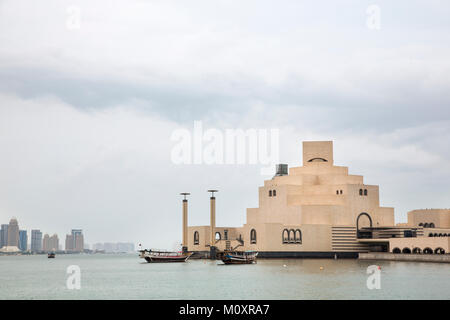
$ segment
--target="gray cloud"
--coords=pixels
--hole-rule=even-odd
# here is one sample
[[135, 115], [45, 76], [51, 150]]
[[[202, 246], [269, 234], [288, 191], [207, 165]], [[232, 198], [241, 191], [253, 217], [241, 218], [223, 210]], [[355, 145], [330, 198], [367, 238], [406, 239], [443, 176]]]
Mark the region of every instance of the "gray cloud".
[[[365, 175], [368, 183], [381, 184], [382, 204], [396, 207], [399, 220], [406, 218], [405, 211], [420, 207], [449, 207], [445, 195], [449, 189], [450, 83], [448, 76], [450, 67], [449, 22], [450, 5], [437, 1], [378, 1], [382, 14], [381, 31], [370, 31], [365, 25], [367, 7], [371, 2], [349, 1], [316, 5], [291, 1], [280, 2], [258, 1], [242, 3], [197, 1], [187, 4], [180, 1], [135, 1], [127, 2], [51, 1], [30, 4], [24, 1], [4, 1], [0, 3], [0, 146], [2, 152], [0, 163], [0, 215], [5, 222], [13, 214], [28, 228], [36, 227], [63, 235], [72, 227], [82, 227], [89, 231], [88, 242], [116, 240], [148, 241], [150, 245], [161, 246], [178, 240], [180, 232], [178, 192], [193, 191], [191, 224], [208, 224], [206, 189], [217, 186], [220, 190], [218, 223], [236, 226], [245, 222], [245, 208], [257, 206], [257, 186], [264, 182], [256, 166], [176, 166], [170, 163], [171, 133], [180, 126], [191, 129], [194, 120], [202, 120], [208, 128], [281, 128], [281, 160], [292, 165], [300, 164], [300, 140], [334, 139], [338, 165], [349, 165], [352, 173]], [[80, 30], [66, 29], [69, 4], [81, 8]]]

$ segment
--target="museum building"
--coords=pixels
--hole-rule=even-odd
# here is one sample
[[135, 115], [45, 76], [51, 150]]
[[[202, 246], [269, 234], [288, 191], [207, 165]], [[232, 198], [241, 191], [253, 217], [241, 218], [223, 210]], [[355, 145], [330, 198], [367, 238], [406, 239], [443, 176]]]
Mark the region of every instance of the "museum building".
[[365, 185], [363, 176], [350, 174], [347, 167], [333, 165], [333, 141], [303, 142], [303, 166], [291, 168], [284, 164], [277, 165], [275, 177], [264, 182], [264, 186], [259, 187], [259, 206], [255, 208], [248, 208], [246, 223], [241, 227], [220, 227], [215, 224], [216, 213], [214, 189], [210, 198], [210, 225], [202, 226], [188, 226], [188, 201], [185, 196], [183, 203], [183, 250], [207, 255], [220, 250], [259, 251], [258, 257], [275, 258], [297, 257], [354, 258], [363, 252], [381, 252], [433, 254], [444, 254], [450, 252], [450, 209], [436, 209], [414, 210], [408, 213], [408, 222], [396, 225], [394, 221], [394, 208], [380, 206], [379, 185]]

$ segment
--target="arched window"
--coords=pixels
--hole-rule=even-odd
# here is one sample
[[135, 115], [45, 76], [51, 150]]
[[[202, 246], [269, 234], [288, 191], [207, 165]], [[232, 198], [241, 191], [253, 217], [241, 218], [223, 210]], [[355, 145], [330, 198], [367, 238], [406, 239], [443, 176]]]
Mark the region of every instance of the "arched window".
[[424, 223], [423, 227], [425, 228], [429, 228], [429, 224], [428, 223]]
[[269, 197], [272, 197], [272, 190], [269, 190]]
[[364, 196], [367, 196], [368, 194], [368, 193], [367, 189], [364, 189]]
[[289, 231], [286, 229], [284, 229], [282, 235], [282, 242], [284, 243], [288, 243], [289, 241]]
[[310, 162], [327, 162], [329, 161], [323, 158], [313, 158], [307, 161]]
[[297, 229], [295, 232], [295, 243], [301, 244], [302, 242], [302, 234], [300, 229]]
[[427, 247], [428, 248], [424, 248], [423, 251], [424, 254], [433, 254], [433, 250], [431, 248]]
[[295, 231], [292, 229], [290, 229], [289, 232], [289, 243], [295, 243]]
[[339, 190], [336, 190], [336, 194], [339, 195]]
[[435, 224], [434, 223], [430, 223], [429, 226], [431, 228], [435, 228]]
[[397, 248], [394, 248], [392, 252], [395, 254], [397, 254], [401, 253], [401, 250], [400, 249], [396, 247]]
[[419, 223], [419, 227], [423, 227], [425, 225], [423, 223]]
[[199, 243], [199, 235], [198, 231], [195, 231], [194, 234], [194, 245], [198, 245]]
[[422, 250], [421, 249], [416, 247], [417, 248], [414, 248], [412, 253], [415, 254], [421, 254], [422, 252]]
[[363, 195], [363, 191], [361, 188], [359, 191], [359, 195], [362, 196]]
[[250, 233], [250, 243], [252, 244], [256, 244], [257, 240], [256, 230], [254, 229], [252, 229]]
[[403, 247], [402, 253], [405, 254], [411, 254], [411, 249], [406, 247], [404, 249]]
[[340, 190], [340, 194], [343, 194], [343, 190]]
[[436, 248], [434, 252], [436, 254], [445, 254], [445, 250], [442, 248]]
[[357, 237], [358, 238], [371, 238], [372, 236], [372, 231], [368, 230], [362, 230], [360, 229], [368, 228], [372, 228], [373, 225], [372, 220], [369, 214], [364, 212], [360, 214], [359, 214], [356, 221]]
[[438, 237], [438, 234], [436, 233], [434, 233], [434, 237]]
[[273, 195], [275, 198], [276, 194], [276, 190], [273, 190]]
[[433, 234], [431, 233], [430, 232], [428, 236], [430, 237], [433, 237]]
[[441, 233], [437, 236], [442, 237], [443, 237], [443, 234]]
[[221, 240], [221, 233], [220, 232], [216, 232], [215, 235], [215, 239], [216, 241]]

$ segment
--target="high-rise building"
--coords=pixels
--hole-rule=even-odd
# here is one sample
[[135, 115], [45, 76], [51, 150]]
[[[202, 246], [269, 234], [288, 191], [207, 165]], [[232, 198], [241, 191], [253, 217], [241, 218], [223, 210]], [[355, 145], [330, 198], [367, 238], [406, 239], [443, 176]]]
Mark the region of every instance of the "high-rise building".
[[0, 248], [8, 245], [8, 224], [3, 224], [1, 225], [0, 236]]
[[45, 234], [43, 241], [43, 251], [49, 252], [56, 251], [59, 249], [59, 239], [56, 233], [52, 236], [47, 235], [49, 234]]
[[75, 252], [82, 252], [84, 249], [84, 239], [83, 234], [81, 229], [72, 229], [71, 233], [73, 237], [73, 248]]
[[50, 245], [50, 238], [48, 234], [45, 234], [43, 238], [43, 246], [42, 244], [43, 251], [47, 252], [51, 250], [49, 249]]
[[16, 218], [12, 218], [10, 221], [8, 228], [8, 239], [7, 244], [8, 246], [17, 247], [19, 246], [19, 229], [18, 222]]
[[73, 245], [74, 241], [73, 240], [73, 236], [71, 235], [66, 235], [65, 246], [65, 251], [70, 252], [74, 250], [74, 246]]
[[27, 251], [28, 247], [27, 243], [28, 241], [27, 231], [25, 230], [20, 230], [19, 233], [19, 249], [22, 251]]
[[65, 248], [66, 251], [71, 252], [83, 252], [84, 250], [84, 239], [83, 234], [81, 229], [72, 229], [70, 234], [66, 235]]
[[84, 250], [84, 238], [82, 234], [76, 234], [75, 237], [75, 246], [74, 251], [79, 252], [83, 252]]
[[58, 234], [54, 234], [54, 235], [50, 237], [50, 251], [55, 251], [59, 250], [59, 239], [57, 235]]
[[31, 233], [31, 251], [36, 252], [42, 251], [42, 232], [39, 230], [32, 230]]

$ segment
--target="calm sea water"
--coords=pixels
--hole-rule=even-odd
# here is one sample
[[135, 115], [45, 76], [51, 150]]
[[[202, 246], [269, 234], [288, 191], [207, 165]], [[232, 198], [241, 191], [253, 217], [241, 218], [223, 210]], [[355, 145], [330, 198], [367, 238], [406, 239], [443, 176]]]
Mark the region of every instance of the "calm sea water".
[[[137, 254], [124, 254], [120, 255], [60, 255], [52, 260], [43, 255], [33, 256], [0, 256], [0, 299], [244, 299], [450, 299], [450, 265], [433, 263], [382, 262], [350, 260], [266, 260], [260, 259], [256, 265], [222, 265], [220, 261], [198, 260], [191, 260], [186, 263], [174, 264], [149, 264], [138, 258]], [[368, 265], [377, 264], [381, 266], [381, 290], [369, 290], [366, 285]], [[81, 270], [81, 290], [70, 290], [66, 288], [67, 267], [71, 265], [78, 265]]]

